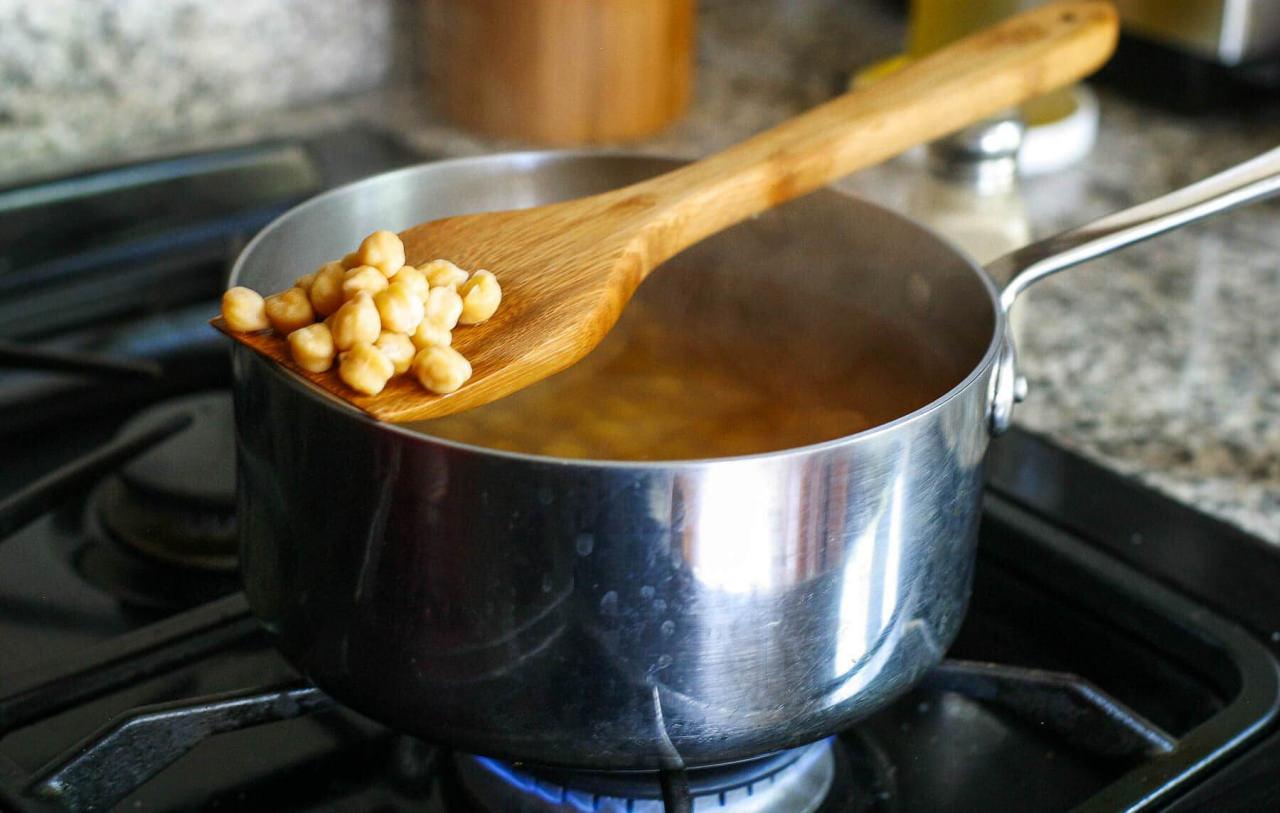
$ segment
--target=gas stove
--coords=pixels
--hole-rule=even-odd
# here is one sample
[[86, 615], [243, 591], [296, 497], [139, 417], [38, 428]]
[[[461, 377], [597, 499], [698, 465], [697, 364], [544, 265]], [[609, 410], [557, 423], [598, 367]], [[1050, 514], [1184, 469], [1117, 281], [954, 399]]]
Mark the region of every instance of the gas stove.
[[186, 809], [490, 811], [681, 811], [841, 813], [848, 811], [1258, 810], [1280, 808], [1280, 670], [1279, 551], [1024, 433], [1013, 431], [992, 449], [976, 581], [969, 616], [946, 661], [893, 705], [827, 740], [729, 765], [656, 772], [590, 772], [506, 762], [414, 739], [343, 708], [293, 670], [273, 648], [237, 590], [234, 456], [226, 348], [206, 324], [237, 246], [282, 208], [325, 187], [422, 158], [368, 131], [347, 131], [312, 140], [258, 146], [117, 169], [0, 192], [0, 232], [21, 248], [0, 259], [0, 590], [0, 806], [19, 810], [169, 810]]

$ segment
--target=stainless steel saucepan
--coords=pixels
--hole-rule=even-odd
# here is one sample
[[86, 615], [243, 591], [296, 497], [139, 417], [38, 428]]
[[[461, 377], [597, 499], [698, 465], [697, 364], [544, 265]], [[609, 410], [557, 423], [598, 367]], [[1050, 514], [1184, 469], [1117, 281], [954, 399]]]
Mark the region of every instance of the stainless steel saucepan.
[[[903, 216], [829, 190], [811, 195], [712, 238], [671, 261], [698, 266], [647, 280], [617, 331], [591, 358], [633, 352], [637, 328], [703, 330], [723, 364], [758, 365], [762, 387], [779, 367], [812, 364], [814, 387], [875, 362], [863, 385], [869, 402], [890, 391], [897, 408], [875, 427], [811, 445], [730, 458], [636, 462], [563, 458], [506, 451], [434, 438], [426, 428], [379, 424], [243, 347], [233, 348], [243, 572], [249, 603], [287, 657], [320, 687], [351, 707], [400, 730], [480, 754], [580, 767], [639, 768], [710, 764], [820, 739], [903, 693], [943, 657], [964, 616], [974, 564], [984, 454], [990, 437], [1007, 427], [1020, 387], [1005, 316], [1022, 290], [1047, 274], [1280, 189], [1280, 150], [1191, 187], [1016, 252], [985, 271], [947, 243]], [[325, 194], [286, 213], [254, 239], [236, 263], [231, 282], [267, 291], [346, 251], [366, 233], [465, 212], [528, 206], [605, 190], [671, 169], [671, 160], [573, 153], [525, 153], [440, 162], [386, 174]], [[662, 415], [667, 399], [636, 392], [634, 424]], [[522, 431], [555, 431], [530, 414]], [[583, 388], [563, 397], [594, 398], [588, 374]]]

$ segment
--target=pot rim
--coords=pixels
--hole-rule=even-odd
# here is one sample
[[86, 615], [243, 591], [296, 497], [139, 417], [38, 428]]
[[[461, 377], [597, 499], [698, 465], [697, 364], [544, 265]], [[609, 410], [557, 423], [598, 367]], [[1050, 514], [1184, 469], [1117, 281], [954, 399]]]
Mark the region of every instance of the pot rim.
[[[965, 393], [995, 364], [1004, 342], [1006, 314], [1000, 303], [1000, 290], [986, 270], [953, 242], [913, 218], [856, 195], [829, 186], [824, 188], [906, 220], [946, 245], [969, 266], [984, 287], [994, 318], [992, 334], [982, 358], [961, 381], [932, 401], [904, 415], [856, 433], [808, 445], [746, 455], [649, 461], [571, 458], [495, 449], [436, 437], [397, 424], [377, 420], [347, 402], [327, 392], [284, 367], [266, 360], [254, 351], [233, 342], [234, 353], [247, 353], [254, 363], [267, 366], [273, 375], [295, 390], [372, 428], [398, 435], [407, 442], [438, 444], [458, 452], [505, 458], [523, 463], [572, 467], [651, 470], [696, 468], [710, 464], [741, 462], [765, 462], [819, 454], [835, 448], [869, 442], [931, 415]], [[229, 273], [228, 285], [235, 285], [247, 260], [260, 242], [286, 222], [306, 215], [309, 209], [361, 185], [386, 182], [398, 175], [410, 175], [435, 166], [463, 167], [488, 163], [536, 164], [546, 160], [603, 159], [636, 159], [691, 163], [687, 158], [634, 151], [605, 151], [582, 149], [509, 151], [423, 162], [356, 180], [318, 194], [283, 212], [259, 231], [241, 250]]]

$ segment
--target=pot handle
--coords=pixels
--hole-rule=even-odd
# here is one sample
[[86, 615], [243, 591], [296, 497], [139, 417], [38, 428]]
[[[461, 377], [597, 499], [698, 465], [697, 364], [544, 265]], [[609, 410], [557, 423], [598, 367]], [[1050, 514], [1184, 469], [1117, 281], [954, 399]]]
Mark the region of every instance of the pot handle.
[[[1267, 198], [1280, 192], [1280, 148], [1276, 148], [1227, 170], [1153, 200], [1104, 217], [1091, 223], [1018, 249], [987, 264], [987, 271], [998, 281], [1006, 280], [999, 300], [1007, 315], [1023, 291], [1036, 282], [1057, 272], [1217, 213]], [[1026, 383], [1017, 374], [1015, 349], [1007, 329], [1004, 344], [991, 379], [989, 425], [993, 435], [1007, 430], [1011, 420], [1013, 405], [1025, 397]]]

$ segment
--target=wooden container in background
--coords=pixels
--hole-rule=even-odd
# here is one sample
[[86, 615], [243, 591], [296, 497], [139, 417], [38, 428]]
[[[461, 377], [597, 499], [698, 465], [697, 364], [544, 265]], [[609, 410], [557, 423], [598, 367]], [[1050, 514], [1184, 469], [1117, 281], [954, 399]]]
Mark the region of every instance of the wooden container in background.
[[480, 133], [556, 145], [594, 143], [634, 139], [654, 133], [676, 120], [688, 105], [692, 73], [695, 0], [424, 0], [424, 58], [429, 86], [436, 108], [464, 127]]

